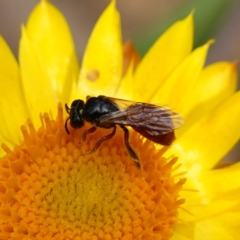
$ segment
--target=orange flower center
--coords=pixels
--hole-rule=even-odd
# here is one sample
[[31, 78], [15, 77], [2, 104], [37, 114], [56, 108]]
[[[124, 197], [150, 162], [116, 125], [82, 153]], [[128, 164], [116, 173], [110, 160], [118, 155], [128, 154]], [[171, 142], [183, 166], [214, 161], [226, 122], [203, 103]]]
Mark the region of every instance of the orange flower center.
[[104, 142], [96, 152], [89, 154], [85, 154], [94, 147], [96, 142], [110, 130], [99, 129], [92, 134], [87, 135], [87, 141], [82, 141], [82, 134], [89, 126], [76, 130], [72, 130], [69, 136], [65, 131], [62, 105], [59, 105], [57, 120], [51, 119], [48, 114], [44, 114], [41, 118], [42, 125], [37, 131], [30, 120], [27, 127], [21, 127], [24, 139], [21, 145], [17, 146], [12, 150], [3, 145], [6, 155], [1, 159], [0, 166], [0, 222], [0, 239], [72, 239], [76, 240], [119, 239], [168, 239], [172, 234], [172, 229], [177, 220], [177, 210], [184, 200], [179, 198], [179, 193], [185, 180], [173, 176], [176, 158], [167, 159], [162, 156], [167, 148], [157, 150], [152, 142], [143, 140], [137, 133], [131, 132], [130, 144], [136, 151], [140, 158], [142, 169], [138, 169], [126, 149], [123, 138], [123, 132], [118, 128], [116, 134], [111, 140]]

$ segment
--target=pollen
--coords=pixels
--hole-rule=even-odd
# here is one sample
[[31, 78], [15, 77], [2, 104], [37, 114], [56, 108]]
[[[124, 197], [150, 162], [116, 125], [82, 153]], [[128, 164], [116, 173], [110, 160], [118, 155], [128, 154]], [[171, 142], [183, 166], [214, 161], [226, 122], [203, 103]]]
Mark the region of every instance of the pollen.
[[151, 141], [147, 141], [131, 130], [130, 144], [136, 151], [140, 159], [141, 169], [137, 168], [133, 160], [129, 155], [124, 144], [123, 133], [121, 129], [117, 127], [117, 133], [111, 140], [105, 141], [97, 151], [88, 154], [98, 140], [108, 133], [109, 129], [99, 129], [95, 132], [87, 135], [87, 139], [83, 142], [82, 135], [91, 126], [87, 125], [80, 129], [70, 129], [70, 134], [67, 134], [64, 128], [64, 117], [62, 105], [58, 104], [58, 114], [56, 120], [46, 113], [40, 116], [41, 126], [37, 131], [30, 119], [22, 128], [23, 142], [11, 149], [4, 145], [2, 146], [6, 153], [1, 159], [0, 164], [0, 239], [29, 239], [90, 240], [107, 239], [140, 240], [159, 239], [166, 240], [171, 237], [174, 225], [178, 220], [178, 210], [185, 201], [179, 197], [185, 179], [176, 174], [177, 164], [177, 158], [165, 158], [166, 147], [158, 149]]

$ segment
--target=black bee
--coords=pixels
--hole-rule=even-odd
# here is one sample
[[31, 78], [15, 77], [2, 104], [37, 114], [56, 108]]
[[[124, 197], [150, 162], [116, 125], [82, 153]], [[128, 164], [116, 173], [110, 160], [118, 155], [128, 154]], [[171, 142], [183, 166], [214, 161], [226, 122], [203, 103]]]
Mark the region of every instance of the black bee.
[[65, 106], [66, 110], [69, 115], [65, 123], [65, 128], [67, 133], [70, 134], [67, 124], [70, 119], [70, 125], [74, 128], [79, 128], [83, 127], [85, 121], [90, 123], [94, 126], [84, 132], [83, 136], [83, 140], [86, 140], [87, 134], [93, 133], [98, 127], [107, 129], [112, 128], [113, 129], [111, 133], [103, 137], [98, 141], [93, 149], [89, 153], [96, 151], [104, 141], [111, 139], [116, 134], [116, 125], [118, 125], [124, 130], [124, 138], [125, 144], [130, 155], [134, 160], [137, 166], [140, 167], [138, 156], [129, 144], [129, 131], [125, 126], [129, 126], [146, 138], [156, 143], [168, 146], [174, 141], [175, 137], [174, 130], [180, 127], [183, 123], [182, 117], [178, 114], [170, 110], [169, 108], [141, 102], [137, 102], [102, 96], [101, 95], [97, 97], [87, 97], [86, 103], [82, 100], [74, 100], [71, 105], [70, 109], [66, 103]]

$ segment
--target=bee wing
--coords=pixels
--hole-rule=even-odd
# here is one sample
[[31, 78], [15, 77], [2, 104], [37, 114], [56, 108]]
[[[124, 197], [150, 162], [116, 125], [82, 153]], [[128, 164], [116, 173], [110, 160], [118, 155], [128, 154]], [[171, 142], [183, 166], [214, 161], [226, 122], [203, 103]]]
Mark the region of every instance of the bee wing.
[[[101, 95], [97, 97], [100, 97], [113, 103], [115, 103], [116, 106], [123, 111], [130, 106], [138, 103], [141, 104], [143, 103], [139, 102], [128, 100], [116, 98], [104, 96], [103, 95]], [[89, 98], [89, 97], [90, 96], [86, 97]]]
[[[171, 132], [176, 129], [180, 127], [183, 123], [182, 117], [178, 114], [174, 112], [167, 107], [162, 107], [152, 104], [143, 103], [139, 102], [134, 102], [118, 99], [116, 100], [122, 101], [122, 105], [126, 104], [126, 107], [121, 107], [119, 111], [103, 116], [100, 120], [101, 123], [110, 123], [121, 124], [133, 127], [137, 131], [141, 130], [141, 132], [145, 132], [149, 135], [157, 136], [158, 135], [162, 135]], [[115, 100], [114, 98], [110, 100], [112, 101]], [[118, 102], [114, 102], [117, 104], [118, 106]]]

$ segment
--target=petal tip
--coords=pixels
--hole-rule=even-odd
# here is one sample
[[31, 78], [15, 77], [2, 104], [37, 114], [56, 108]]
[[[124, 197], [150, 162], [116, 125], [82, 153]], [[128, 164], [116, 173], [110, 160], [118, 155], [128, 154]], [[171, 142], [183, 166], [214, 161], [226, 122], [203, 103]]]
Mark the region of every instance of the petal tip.
[[111, 1], [110, 5], [114, 5], [112, 6], [116, 7], [116, 0], [111, 0]]
[[116, 14], [119, 18], [119, 13], [116, 7], [116, 0], [111, 0], [111, 1], [105, 10], [107, 12], [111, 13], [112, 14]]
[[184, 22], [187, 24], [190, 24], [193, 28], [194, 23], [194, 19], [195, 9], [194, 9], [181, 21]]
[[208, 40], [205, 44], [200, 47], [201, 48], [208, 50], [211, 45], [214, 44], [215, 40], [213, 39], [209, 39], [211, 40]]
[[186, 21], [187, 19], [193, 21], [194, 13], [195, 15], [195, 9], [192, 9], [188, 16], [186, 17]]
[[215, 39], [212, 39], [208, 40], [206, 44], [210, 45], [215, 43]]

